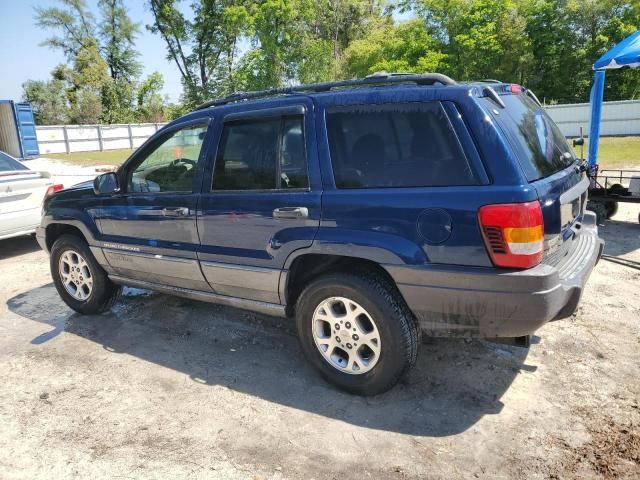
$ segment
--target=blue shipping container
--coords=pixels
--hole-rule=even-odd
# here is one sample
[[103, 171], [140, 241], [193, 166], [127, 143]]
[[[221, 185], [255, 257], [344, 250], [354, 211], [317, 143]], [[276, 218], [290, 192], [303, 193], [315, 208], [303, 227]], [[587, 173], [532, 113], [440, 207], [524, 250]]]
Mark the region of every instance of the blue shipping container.
[[39, 155], [39, 149], [36, 134], [35, 121], [31, 105], [28, 103], [19, 103], [9, 100], [0, 100], [0, 151], [3, 151], [17, 158], [24, 158], [35, 157]]

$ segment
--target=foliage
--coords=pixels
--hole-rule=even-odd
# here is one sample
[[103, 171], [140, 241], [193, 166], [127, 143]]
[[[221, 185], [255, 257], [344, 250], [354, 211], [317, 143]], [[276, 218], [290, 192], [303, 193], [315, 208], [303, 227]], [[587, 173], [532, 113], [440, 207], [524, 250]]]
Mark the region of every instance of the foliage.
[[53, 35], [42, 44], [54, 49], [61, 49], [71, 62], [88, 39], [95, 37], [94, 17], [88, 9], [84, 0], [60, 0], [60, 4], [65, 8], [52, 7], [46, 8], [35, 6], [35, 14], [36, 25], [44, 29], [58, 31], [61, 35]]
[[38, 26], [52, 30], [56, 33], [44, 42], [45, 46], [63, 51], [69, 64], [56, 67], [52, 73], [52, 80], [45, 82], [26, 82], [23, 86], [25, 100], [34, 103], [38, 123], [121, 123], [146, 120], [161, 121], [165, 119], [165, 100], [159, 93], [164, 81], [157, 71], [140, 83], [141, 66], [134, 46], [139, 27], [129, 16], [123, 0], [98, 0], [99, 23], [88, 8], [85, 0], [59, 0], [60, 7], [35, 8], [35, 21]]
[[193, 2], [193, 19], [188, 19], [177, 6], [175, 0], [150, 0], [149, 4], [154, 18], [153, 24], [146, 26], [150, 31], [159, 35], [165, 42], [167, 49], [167, 58], [173, 61], [180, 72], [184, 89], [184, 100], [188, 105], [193, 106], [207, 99], [214, 93], [224, 89], [237, 52], [241, 33], [248, 27], [248, 12], [241, 1], [233, 0], [202, 0]]
[[372, 32], [363, 39], [352, 42], [345, 52], [344, 69], [346, 76], [362, 77], [378, 71], [399, 72], [430, 72], [442, 70], [447, 55], [437, 49], [437, 42], [429, 32], [423, 22], [417, 18], [408, 22], [395, 26], [390, 22], [385, 23]]
[[141, 66], [137, 59], [139, 54], [135, 49], [135, 39], [140, 27], [130, 19], [122, 0], [99, 0], [99, 6], [102, 12], [103, 16], [98, 35], [102, 41], [104, 57], [109, 67], [110, 75], [114, 80], [123, 79], [129, 82], [135, 81], [140, 76]]
[[[98, 0], [98, 21], [83, 0], [58, 0], [59, 7], [36, 8], [36, 24], [56, 33], [44, 43], [65, 53], [69, 65], [55, 69], [49, 82], [26, 82], [25, 98], [33, 102], [39, 122], [98, 121], [110, 122], [155, 121], [179, 116], [204, 101], [238, 91], [257, 90], [296, 84], [366, 76], [376, 71], [403, 72], [440, 71], [460, 81], [491, 78], [527, 85], [546, 103], [587, 101], [592, 80], [591, 64], [609, 48], [640, 27], [640, 0], [258, 0], [146, 0], [153, 20], [146, 28], [163, 40], [167, 56], [180, 73], [184, 91], [179, 105], [167, 105], [161, 94], [163, 80], [158, 72], [141, 81], [141, 69], [134, 43], [140, 27], [129, 18], [123, 0]], [[609, 73], [604, 98], [608, 100], [640, 97], [640, 70]]]
[[68, 110], [67, 99], [64, 81], [55, 78], [48, 81], [40, 81], [28, 80], [23, 86], [25, 98], [32, 104], [36, 122], [37, 124], [46, 125], [62, 124], [66, 122], [68, 118]]
[[[603, 53], [632, 32], [640, 28], [640, 3], [635, 0], [408, 0], [400, 3], [402, 9], [413, 9], [439, 42], [439, 50], [447, 54], [447, 61], [442, 71], [459, 80], [495, 78], [505, 81], [522, 83], [533, 89], [540, 98], [552, 103], [587, 101], [592, 80], [591, 64]], [[610, 100], [630, 98], [640, 93], [640, 71], [622, 71], [609, 75], [605, 99]]]
[[149, 77], [142, 82], [139, 87], [137, 93], [137, 111], [136, 120], [139, 122], [150, 122], [154, 123], [161, 122], [165, 119], [165, 99], [161, 93], [164, 83], [162, 75], [158, 72], [153, 72]]

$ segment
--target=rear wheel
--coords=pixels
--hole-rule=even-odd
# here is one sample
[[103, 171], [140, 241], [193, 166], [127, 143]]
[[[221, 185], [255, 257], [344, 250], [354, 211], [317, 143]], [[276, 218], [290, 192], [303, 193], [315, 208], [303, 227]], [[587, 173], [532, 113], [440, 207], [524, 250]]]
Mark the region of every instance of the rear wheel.
[[83, 314], [92, 314], [104, 312], [110, 308], [117, 298], [121, 288], [110, 281], [106, 273], [98, 264], [85, 241], [73, 235], [63, 235], [55, 241], [51, 250], [50, 266], [54, 284], [59, 294], [65, 303], [74, 310]]
[[618, 202], [614, 201], [608, 201], [603, 205], [605, 206], [606, 214], [606, 218], [609, 219], [617, 213], [618, 209]]
[[381, 393], [393, 387], [405, 372], [415, 364], [419, 342], [419, 331], [412, 314], [395, 288], [376, 274], [352, 274], [336, 273], [323, 276], [306, 287], [299, 298], [296, 309], [298, 333], [305, 356], [319, 371], [326, 380], [344, 390], [363, 395], [373, 395]]
[[[613, 216], [617, 213], [618, 209], [618, 201], [605, 201], [605, 206], [607, 214], [607, 220]], [[625, 187], [621, 184], [613, 184], [609, 189], [609, 193], [617, 195], [624, 195], [626, 191]]]
[[593, 201], [589, 201], [586, 208], [596, 214], [598, 224], [602, 224], [607, 218], [607, 210], [604, 204], [600, 202]]

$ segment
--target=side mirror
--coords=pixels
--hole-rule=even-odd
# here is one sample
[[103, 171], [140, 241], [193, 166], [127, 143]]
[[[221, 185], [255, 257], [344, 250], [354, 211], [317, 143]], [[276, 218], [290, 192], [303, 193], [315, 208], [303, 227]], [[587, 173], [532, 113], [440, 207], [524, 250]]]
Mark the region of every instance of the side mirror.
[[102, 195], [116, 193], [120, 191], [119, 182], [116, 173], [112, 172], [108, 172], [98, 176], [94, 179], [93, 188], [95, 195]]
[[573, 145], [574, 147], [579, 146], [583, 146], [584, 144], [584, 138], [582, 137], [580, 138], [574, 138], [573, 141]]

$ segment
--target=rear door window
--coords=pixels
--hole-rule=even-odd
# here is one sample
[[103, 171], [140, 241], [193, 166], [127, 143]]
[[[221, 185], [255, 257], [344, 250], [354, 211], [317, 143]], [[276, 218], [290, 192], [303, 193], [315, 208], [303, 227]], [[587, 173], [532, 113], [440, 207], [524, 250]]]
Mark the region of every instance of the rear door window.
[[304, 143], [303, 116], [293, 116], [268, 119], [235, 121], [225, 124], [214, 168], [213, 190], [271, 190], [308, 188], [307, 164]]
[[479, 183], [467, 159], [446, 113], [439, 102], [423, 102], [421, 103], [391, 104], [339, 107], [328, 111], [326, 119], [334, 176], [337, 188], [372, 188], [475, 185]]
[[493, 117], [505, 133], [515, 151], [516, 155], [528, 181], [533, 181], [546, 177], [566, 168], [575, 162], [576, 158], [574, 153], [560, 130], [543, 109], [527, 96], [523, 95], [502, 95], [501, 98], [506, 105], [506, 109], [498, 109], [487, 99], [483, 100], [491, 110], [495, 110], [499, 113]]

